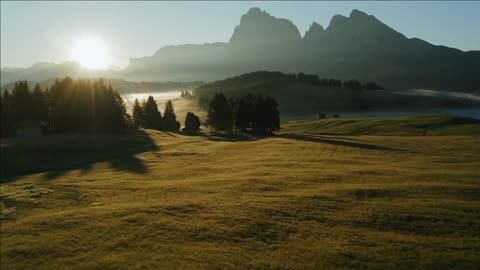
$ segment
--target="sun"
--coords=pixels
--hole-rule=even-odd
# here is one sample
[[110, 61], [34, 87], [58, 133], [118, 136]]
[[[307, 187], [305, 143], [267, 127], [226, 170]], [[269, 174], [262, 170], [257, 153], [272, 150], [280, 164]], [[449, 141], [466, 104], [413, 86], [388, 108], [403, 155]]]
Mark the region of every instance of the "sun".
[[84, 38], [76, 40], [74, 47], [72, 49], [72, 60], [79, 62], [83, 67], [91, 69], [103, 69], [107, 68], [110, 63], [110, 58], [108, 50], [106, 45], [101, 39], [97, 38]]

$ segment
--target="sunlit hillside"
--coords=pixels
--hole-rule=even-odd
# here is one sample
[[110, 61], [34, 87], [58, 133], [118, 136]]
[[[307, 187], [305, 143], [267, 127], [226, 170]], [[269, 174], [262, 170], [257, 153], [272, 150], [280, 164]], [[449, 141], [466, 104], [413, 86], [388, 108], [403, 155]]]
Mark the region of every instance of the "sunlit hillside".
[[0, 82], [0, 270], [125, 269], [177, 269], [448, 270], [480, 270], [480, 41], [478, 33], [480, 2], [470, 1], [412, 2], [240, 1], [39, 1], [0, 1], [1, 33]]
[[[271, 138], [252, 138], [248, 136], [219, 133], [202, 133], [190, 136], [146, 130], [143, 149], [131, 150], [111, 156], [98, 156], [97, 161], [81, 155], [85, 162], [67, 164], [55, 169], [56, 158], [37, 156], [26, 165], [43, 164], [48, 172], [3, 179], [1, 187], [1, 269], [50, 268], [70, 268], [73, 264], [83, 269], [96, 268], [132, 269], [153, 268], [255, 268], [364, 269], [404, 268], [439, 269], [451, 268], [453, 264], [465, 269], [474, 269], [478, 262], [478, 213], [479, 195], [480, 141], [478, 136], [334, 136], [294, 133], [295, 125], [290, 125], [288, 134], [280, 134]], [[9, 147], [24, 147], [20, 140], [2, 141], [2, 152]], [[68, 137], [55, 141], [71, 148]], [[90, 153], [106, 152], [100, 148]], [[116, 137], [109, 139], [120, 142]]]

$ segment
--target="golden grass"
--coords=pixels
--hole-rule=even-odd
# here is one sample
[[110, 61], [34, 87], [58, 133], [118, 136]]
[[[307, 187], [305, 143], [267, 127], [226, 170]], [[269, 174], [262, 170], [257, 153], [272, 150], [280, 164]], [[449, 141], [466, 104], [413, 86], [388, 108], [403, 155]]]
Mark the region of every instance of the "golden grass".
[[446, 115], [420, 115], [416, 116], [393, 117], [377, 118], [335, 118], [299, 121], [293, 121], [283, 125], [283, 130], [288, 131], [308, 133], [338, 135], [375, 135], [418, 136], [424, 133], [427, 135], [464, 135], [468, 136], [475, 135], [480, 135], [480, 120], [472, 118]]
[[474, 269], [480, 264], [480, 137], [432, 137], [283, 135], [259, 140], [221, 135], [188, 136], [147, 131], [159, 149], [134, 155], [146, 170], [137, 171], [129, 156], [96, 163], [88, 167], [62, 171], [57, 175], [35, 174], [22, 177], [1, 185], [1, 269], [151, 269], [168, 268], [221, 269], [225, 268], [330, 269], [452, 269]]

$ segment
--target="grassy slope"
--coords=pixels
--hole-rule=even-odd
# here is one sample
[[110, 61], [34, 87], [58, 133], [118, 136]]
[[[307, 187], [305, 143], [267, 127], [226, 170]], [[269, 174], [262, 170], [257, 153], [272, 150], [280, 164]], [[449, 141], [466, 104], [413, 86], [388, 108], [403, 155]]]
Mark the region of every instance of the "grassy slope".
[[[474, 269], [480, 262], [480, 182], [480, 137], [442, 136], [425, 137], [367, 136], [331, 136], [282, 134], [273, 138], [253, 140], [239, 136], [187, 136], [148, 131], [148, 136], [157, 146], [153, 150], [133, 155], [138, 164], [132, 166], [132, 156], [121, 157], [66, 171], [53, 176], [46, 173], [29, 175], [1, 185], [1, 235], [0, 252], [2, 269], [65, 268], [90, 269], [226, 268], [361, 269], [413, 268], [418, 269]], [[144, 170], [136, 170], [136, 166], [143, 166]]]
[[350, 135], [422, 135], [425, 129], [428, 129], [427, 135], [480, 135], [480, 120], [470, 118], [450, 116], [427, 115], [425, 116], [416, 116], [385, 118], [342, 118], [322, 119], [310, 121], [299, 121], [291, 122], [283, 126], [285, 131], [325, 134]]

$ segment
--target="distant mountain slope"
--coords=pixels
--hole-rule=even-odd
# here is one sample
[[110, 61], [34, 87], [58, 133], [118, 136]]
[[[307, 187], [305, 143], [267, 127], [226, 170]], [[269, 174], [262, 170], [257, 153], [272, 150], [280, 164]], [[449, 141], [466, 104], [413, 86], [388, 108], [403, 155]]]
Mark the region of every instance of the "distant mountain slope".
[[[135, 66], [141, 64], [143, 70], [162, 70], [164, 76], [172, 80], [216, 80], [238, 74], [260, 70], [291, 72], [303, 72], [317, 74], [323, 77], [334, 77], [342, 79], [355, 79], [376, 81], [390, 88], [422, 88], [471, 92], [480, 91], [480, 55], [478, 51], [466, 52], [442, 46], [436, 46], [416, 38], [409, 39], [372, 16], [354, 9], [348, 17], [335, 15], [326, 29], [314, 22], [302, 38], [297, 28], [291, 21], [274, 17], [258, 8], [251, 8], [241, 19], [228, 43], [197, 45], [196, 49], [179, 46], [162, 48], [153, 56], [140, 59], [133, 59], [127, 76], [137, 76]], [[187, 54], [189, 64], [169, 56]], [[207, 57], [204, 51], [210, 51]], [[153, 61], [156, 65], [150, 65]]]
[[314, 22], [302, 38], [297, 28], [291, 21], [273, 16], [257, 8], [252, 8], [242, 16], [228, 43], [192, 44], [162, 47], [152, 56], [131, 59], [128, 68], [120, 71], [96, 71], [90, 76], [84, 76], [89, 72], [67, 64], [51, 65], [45, 64], [23, 70], [13, 69], [2, 69], [2, 85], [20, 79], [36, 81], [65, 76], [100, 77], [119, 78], [136, 81], [212, 81], [258, 70], [278, 71], [288, 73], [302, 72], [320, 75], [322, 77], [333, 77], [345, 80], [354, 78], [364, 81], [375, 81], [387, 87], [396, 89], [417, 88], [469, 92], [480, 92], [480, 51], [464, 52], [460, 50], [431, 44], [418, 38], [408, 38], [383, 23], [373, 16], [354, 9], [349, 17], [334, 15], [326, 29]]
[[77, 62], [66, 62], [58, 64], [42, 62], [41, 63], [37, 63], [30, 67], [26, 68], [13, 69], [5, 68], [1, 70], [1, 85], [3, 86], [19, 80], [23, 80], [39, 82], [54, 78], [62, 78], [68, 76], [75, 78], [83, 78], [90, 77], [88, 78], [99, 77], [119, 77], [118, 72], [111, 70], [91, 70], [82, 68]]

